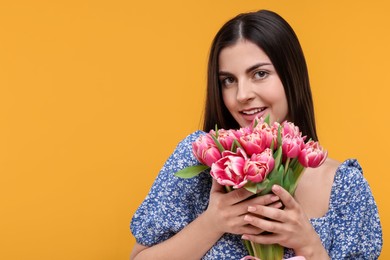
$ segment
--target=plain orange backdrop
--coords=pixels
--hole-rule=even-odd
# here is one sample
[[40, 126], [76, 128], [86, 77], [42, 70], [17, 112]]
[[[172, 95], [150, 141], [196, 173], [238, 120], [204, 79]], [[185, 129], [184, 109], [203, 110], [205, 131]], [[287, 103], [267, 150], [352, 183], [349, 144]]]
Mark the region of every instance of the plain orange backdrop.
[[[289, 21], [300, 38], [308, 63], [313, 91], [320, 140], [332, 157], [342, 161], [348, 158], [358, 158], [377, 200], [386, 243], [388, 237], [390, 208], [386, 202], [390, 177], [388, 166], [390, 128], [388, 124], [390, 39], [390, 4], [384, 0], [361, 1], [255, 0], [144, 1], [122, 0], [101, 1], [71, 0], [66, 1], [16, 0], [0, 1], [0, 259], [15, 260], [29, 259], [50, 260], [111, 260], [128, 259], [134, 241], [129, 230], [129, 223], [132, 215], [145, 196], [160, 168], [180, 139], [201, 126], [205, 83], [206, 61], [212, 37], [225, 21], [240, 12], [268, 9], [278, 12]], [[390, 248], [385, 244], [380, 259], [390, 259]]]

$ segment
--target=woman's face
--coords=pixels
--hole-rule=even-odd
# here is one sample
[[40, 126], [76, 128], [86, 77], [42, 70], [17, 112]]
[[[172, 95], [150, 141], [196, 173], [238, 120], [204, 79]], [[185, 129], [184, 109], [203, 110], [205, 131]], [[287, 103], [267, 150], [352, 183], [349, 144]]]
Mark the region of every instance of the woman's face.
[[277, 121], [281, 122], [287, 119], [288, 113], [288, 105], [284, 89], [281, 81], [273, 65], [267, 55], [258, 46], [251, 42], [246, 40], [239, 40], [236, 44], [222, 49], [219, 56], [219, 78], [222, 89], [223, 100], [225, 105], [233, 117], [241, 127], [249, 126], [255, 117], [265, 117], [269, 114], [271, 122]]

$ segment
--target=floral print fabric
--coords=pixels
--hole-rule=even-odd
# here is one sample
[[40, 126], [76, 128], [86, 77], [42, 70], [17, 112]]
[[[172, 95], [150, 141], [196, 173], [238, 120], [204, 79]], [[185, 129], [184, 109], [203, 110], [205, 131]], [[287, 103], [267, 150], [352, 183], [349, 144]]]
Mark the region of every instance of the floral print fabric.
[[[178, 144], [174, 152], [168, 159], [161, 170], [145, 199], [135, 213], [131, 221], [131, 230], [138, 243], [145, 246], [152, 246], [172, 237], [197, 217], [207, 208], [212, 179], [208, 173], [202, 173], [191, 179], [182, 179], [174, 176], [175, 172], [188, 166], [199, 164], [192, 152], [192, 143], [205, 132], [197, 131], [188, 136]], [[328, 212], [323, 217], [310, 220], [321, 240], [331, 259], [377, 259], [381, 251], [382, 245], [382, 232], [377, 207], [368, 183], [363, 176], [361, 167], [356, 160], [349, 159], [342, 163], [337, 170], [332, 188]], [[248, 254], [239, 235], [225, 234], [206, 254], [202, 259], [240, 259]], [[293, 250], [285, 249], [285, 258], [294, 256]]]

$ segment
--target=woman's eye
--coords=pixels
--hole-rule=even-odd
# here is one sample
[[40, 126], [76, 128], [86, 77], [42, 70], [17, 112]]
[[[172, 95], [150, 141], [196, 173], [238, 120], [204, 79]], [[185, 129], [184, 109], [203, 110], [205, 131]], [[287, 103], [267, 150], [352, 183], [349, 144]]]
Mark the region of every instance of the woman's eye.
[[262, 79], [266, 78], [269, 74], [268, 72], [264, 71], [257, 71], [254, 75], [255, 78], [258, 79]]
[[228, 86], [234, 83], [234, 78], [230, 77], [225, 77], [227, 78], [223, 78], [221, 81], [222, 85], [224, 86]]

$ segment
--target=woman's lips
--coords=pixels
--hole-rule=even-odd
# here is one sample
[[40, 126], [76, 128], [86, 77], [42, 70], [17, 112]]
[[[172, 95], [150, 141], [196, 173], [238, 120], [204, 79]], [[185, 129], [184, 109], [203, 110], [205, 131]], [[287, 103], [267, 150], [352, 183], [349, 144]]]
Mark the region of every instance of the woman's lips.
[[264, 116], [265, 115], [266, 107], [261, 107], [263, 108], [257, 108], [240, 111], [241, 116], [247, 121], [248, 121], [252, 122], [256, 117], [259, 118]]

